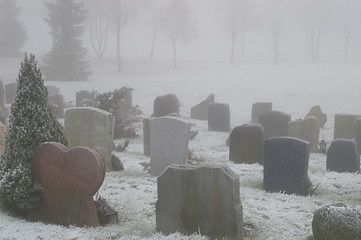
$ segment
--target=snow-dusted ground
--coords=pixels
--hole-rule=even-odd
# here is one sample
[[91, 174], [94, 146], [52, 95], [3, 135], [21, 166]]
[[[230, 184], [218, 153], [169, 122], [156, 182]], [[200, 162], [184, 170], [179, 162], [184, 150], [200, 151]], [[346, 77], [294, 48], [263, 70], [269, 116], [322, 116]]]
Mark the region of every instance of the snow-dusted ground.
[[[297, 62], [275, 64], [266, 62], [241, 62], [231, 67], [219, 62], [195, 62], [181, 63], [179, 68], [175, 69], [164, 62], [150, 62], [130, 61], [122, 74], [116, 73], [113, 60], [107, 59], [100, 62], [92, 62], [93, 74], [89, 82], [49, 82], [45, 84], [58, 86], [67, 101], [75, 101], [75, 92], [82, 89], [93, 90], [103, 92], [126, 86], [134, 88], [133, 97], [133, 105], [138, 104], [143, 112], [142, 117], [148, 117], [152, 114], [154, 97], [169, 93], [175, 93], [181, 101], [181, 117], [195, 125], [191, 128], [200, 132], [195, 139], [190, 141], [189, 149], [194, 151], [195, 156], [207, 162], [227, 165], [240, 176], [240, 190], [246, 234], [245, 239], [305, 239], [312, 235], [311, 223], [314, 211], [324, 205], [337, 202], [343, 202], [361, 211], [361, 175], [326, 172], [326, 157], [320, 154], [311, 154], [309, 164], [309, 175], [312, 182], [317, 187], [314, 195], [305, 197], [278, 193], [267, 193], [262, 189], [263, 167], [259, 165], [232, 164], [228, 160], [228, 148], [224, 145], [229, 133], [211, 132], [207, 130], [207, 122], [190, 119], [190, 108], [207, 97], [210, 92], [215, 94], [216, 102], [229, 103], [231, 110], [231, 125], [236, 126], [250, 121], [252, 104], [257, 101], [273, 101], [273, 109], [292, 114], [292, 119], [302, 118], [313, 105], [319, 104], [324, 112], [328, 113], [328, 121], [319, 136], [329, 142], [333, 139], [333, 117], [337, 113], [361, 114], [360, 102], [361, 98], [361, 71], [359, 62], [349, 63], [325, 62], [321, 63]], [[10, 216], [0, 206], [0, 239], [167, 239], [207, 239], [199, 235], [185, 236], [177, 233], [166, 237], [155, 231], [155, 203], [157, 199], [156, 178], [144, 171], [140, 163], [149, 162], [149, 157], [143, 156], [142, 136], [131, 141], [129, 149], [125, 152], [117, 153], [125, 165], [125, 171], [107, 173], [104, 183], [99, 192], [117, 210], [120, 222], [116, 225], [94, 228], [65, 227], [40, 223], [32, 223]], [[16, 80], [21, 59], [0, 59], [0, 77], [6, 83]], [[137, 132], [142, 135], [142, 124], [137, 123]]]

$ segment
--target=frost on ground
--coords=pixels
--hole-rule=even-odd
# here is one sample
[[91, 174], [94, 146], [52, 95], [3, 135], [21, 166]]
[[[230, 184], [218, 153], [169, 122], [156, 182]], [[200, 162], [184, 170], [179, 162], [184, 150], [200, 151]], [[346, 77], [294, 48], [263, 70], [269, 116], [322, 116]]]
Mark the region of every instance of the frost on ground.
[[[314, 196], [300, 196], [277, 193], [266, 193], [263, 189], [263, 167], [259, 165], [234, 164], [228, 161], [229, 150], [225, 143], [229, 133], [207, 131], [207, 122], [190, 119], [190, 108], [206, 98], [210, 93], [214, 93], [216, 102], [230, 103], [232, 127], [250, 122], [252, 103], [259, 101], [273, 102], [273, 109], [283, 111], [292, 115], [292, 119], [303, 118], [311, 107], [318, 104], [328, 116], [328, 120], [319, 137], [329, 143], [333, 140], [333, 118], [336, 113], [360, 114], [361, 84], [361, 73], [358, 63], [247, 63], [241, 63], [236, 66], [219, 65], [215, 63], [206, 63], [190, 62], [176, 69], [166, 67], [149, 62], [131, 66], [121, 74], [114, 73], [114, 65], [110, 66], [94, 63], [92, 80], [87, 82], [50, 82], [46, 84], [58, 86], [66, 101], [75, 101], [75, 91], [85, 89], [103, 92], [126, 86], [134, 88], [132, 104], [139, 105], [143, 112], [142, 117], [148, 117], [152, 114], [154, 97], [172, 92], [177, 95], [181, 103], [180, 116], [192, 124], [192, 130], [198, 130], [198, 135], [190, 141], [189, 148], [193, 153], [196, 162], [228, 165], [240, 178], [240, 191], [243, 210], [245, 239], [307, 239], [312, 233], [311, 225], [314, 211], [322, 206], [339, 202], [352, 206], [361, 212], [361, 174], [326, 172], [326, 156], [321, 154], [311, 154], [309, 164], [309, 176], [315, 188]], [[151, 240], [160, 239], [169, 240], [208, 239], [199, 235], [185, 236], [178, 233], [166, 236], [156, 232], [155, 205], [157, 198], [156, 178], [144, 170], [144, 163], [149, 163], [149, 157], [143, 156], [142, 126], [140, 122], [135, 126], [140, 137], [131, 140], [127, 151], [115, 154], [123, 161], [125, 170], [121, 172], [109, 172], [98, 194], [106, 199], [118, 211], [119, 224], [95, 228], [64, 227], [48, 224], [27, 222], [11, 216], [0, 207], [0, 239], [132, 239], [137, 240], [144, 239]], [[5, 83], [13, 81], [17, 76], [20, 60], [15, 59], [11, 65], [6, 59], [0, 59], [0, 66], [4, 66], [4, 76], [0, 75]], [[115, 142], [121, 144], [124, 138]], [[141, 74], [136, 68], [142, 68]]]

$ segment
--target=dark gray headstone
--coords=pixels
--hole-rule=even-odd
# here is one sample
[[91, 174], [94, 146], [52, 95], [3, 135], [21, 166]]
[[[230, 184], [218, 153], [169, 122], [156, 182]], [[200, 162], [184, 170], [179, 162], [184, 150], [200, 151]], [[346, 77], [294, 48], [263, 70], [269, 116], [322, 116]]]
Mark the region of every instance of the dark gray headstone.
[[6, 103], [8, 104], [12, 104], [15, 99], [16, 95], [17, 87], [17, 83], [15, 82], [7, 84], [5, 86], [5, 91]]
[[84, 105], [83, 106], [83, 101], [87, 99], [91, 99], [92, 97], [92, 96], [91, 92], [85, 90], [81, 90], [81, 91], [76, 92], [76, 107], [83, 107]]
[[54, 111], [57, 118], [64, 118], [64, 99], [62, 95], [58, 94], [59, 95], [53, 95], [48, 97], [48, 104], [53, 111]]
[[268, 192], [283, 192], [287, 194], [308, 195], [308, 178], [309, 148], [309, 143], [303, 140], [289, 137], [276, 137], [276, 138], [265, 139], [264, 160], [264, 189]]
[[154, 101], [154, 107], [152, 117], [159, 117], [166, 116], [172, 114], [179, 114], [179, 110], [180, 104], [178, 99], [176, 95], [174, 94], [167, 94], [169, 95], [158, 96]]
[[262, 125], [258, 124], [243, 124], [245, 125], [238, 126], [233, 129], [230, 135], [229, 152], [229, 160], [235, 163], [251, 163], [249, 164], [256, 163], [263, 164], [264, 142], [264, 131]]
[[265, 138], [277, 137], [282, 136], [287, 136], [287, 128], [288, 124], [291, 120], [291, 116], [290, 115], [280, 111], [273, 111], [262, 114], [259, 115], [259, 123], [262, 124], [265, 130]]
[[272, 102], [257, 102], [252, 105], [252, 111], [251, 122], [254, 123], [259, 123], [259, 115], [264, 113], [272, 111]]
[[48, 92], [48, 96], [50, 96], [59, 95], [60, 93], [60, 89], [58, 87], [49, 85], [47, 87], [46, 85]]
[[146, 156], [150, 156], [150, 120], [149, 118], [145, 118], [144, 120], [143, 118], [143, 141], [144, 147], [143, 145], [144, 155]]
[[188, 235], [199, 233], [214, 239], [220, 239], [241, 240], [243, 229], [243, 214], [242, 205], [240, 199], [240, 190], [239, 177], [227, 167], [203, 166], [172, 165], [158, 177], [157, 181], [158, 191], [158, 199], [156, 203], [156, 225], [157, 230], [165, 234], [169, 234], [177, 232]]
[[191, 117], [192, 119], [203, 120], [208, 120], [208, 108], [210, 103], [214, 103], [215, 98], [214, 95], [215, 94], [210, 94], [205, 100], [200, 103], [196, 105], [191, 108]]
[[306, 115], [305, 118], [312, 116], [316, 117], [316, 118], [318, 121], [319, 128], [323, 128], [325, 124], [327, 121], [327, 116], [326, 114], [322, 112], [321, 107], [318, 105], [314, 105]]
[[355, 137], [355, 123], [356, 119], [361, 117], [360, 115], [344, 114], [337, 114], [335, 115], [334, 124], [334, 139], [342, 138], [347, 139], [354, 139]]
[[327, 157], [326, 168], [328, 171], [343, 172], [360, 172], [360, 159], [356, 143], [353, 139], [335, 139], [331, 144], [327, 152]]
[[213, 131], [228, 132], [230, 129], [230, 109], [229, 104], [221, 103], [211, 103], [210, 105], [209, 103], [208, 114], [208, 129], [209, 131]]

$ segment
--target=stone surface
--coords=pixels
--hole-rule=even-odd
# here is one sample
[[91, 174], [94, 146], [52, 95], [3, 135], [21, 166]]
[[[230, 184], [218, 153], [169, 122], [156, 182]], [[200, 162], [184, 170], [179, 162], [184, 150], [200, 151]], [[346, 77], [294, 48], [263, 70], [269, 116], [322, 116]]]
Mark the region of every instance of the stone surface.
[[113, 145], [113, 117], [111, 113], [96, 108], [88, 107], [81, 107], [79, 108], [71, 108], [65, 112], [64, 126], [69, 142], [69, 147], [84, 146], [94, 148], [101, 152], [101, 153], [105, 159], [106, 164], [106, 168], [108, 171], [111, 170], [111, 156]]
[[191, 117], [192, 119], [203, 120], [208, 120], [208, 110], [209, 104], [214, 103], [215, 99], [214, 94], [210, 94], [205, 100], [200, 103], [196, 105], [191, 108]]
[[160, 117], [169, 115], [174, 113], [178, 115], [179, 113], [179, 108], [180, 106], [179, 101], [176, 95], [174, 94], [166, 94], [168, 95], [159, 96], [155, 98], [154, 103], [154, 108], [153, 112], [152, 117]]
[[213, 239], [225, 239], [238, 240], [242, 239], [243, 225], [243, 220], [242, 205], [240, 199], [240, 190], [239, 177], [227, 167], [205, 166], [179, 166], [172, 165], [157, 178], [158, 194], [158, 199], [156, 203], [156, 220], [157, 230], [167, 234], [178, 232], [188, 235], [198, 232]]
[[310, 144], [310, 152], [314, 153], [318, 152], [318, 148], [319, 140], [320, 130], [317, 118], [312, 116], [301, 121], [300, 126], [300, 138], [309, 142]]
[[355, 136], [354, 138], [357, 143], [358, 152], [361, 153], [361, 118], [357, 118], [355, 121]]
[[360, 115], [342, 114], [337, 114], [335, 115], [334, 124], [334, 139], [342, 138], [347, 139], [354, 139], [355, 137], [355, 123], [356, 119], [361, 117]]
[[259, 123], [263, 125], [265, 132], [265, 138], [269, 138], [283, 136], [287, 136], [287, 128], [288, 124], [291, 120], [291, 116], [290, 115], [280, 111], [273, 111], [262, 114], [259, 115]]
[[92, 97], [92, 96], [91, 92], [85, 90], [81, 90], [81, 91], [76, 92], [76, 107], [83, 107], [84, 105], [84, 101], [88, 100], [86, 99], [91, 99]]
[[143, 118], [143, 151], [145, 156], [150, 156], [150, 120], [149, 118], [145, 118], [144, 120]]
[[209, 103], [208, 114], [208, 129], [209, 131], [213, 131], [228, 132], [230, 129], [230, 108], [228, 104], [222, 103], [211, 103], [210, 105]]
[[357, 148], [356, 141], [349, 139], [335, 139], [331, 144], [327, 152], [326, 168], [328, 171], [345, 172], [360, 172], [360, 159], [359, 154]]
[[268, 192], [283, 192], [287, 194], [308, 195], [308, 178], [309, 148], [309, 143], [300, 139], [288, 137], [278, 137], [274, 138], [266, 139], [264, 143], [265, 144], [264, 153], [264, 189]]
[[287, 136], [295, 138], [300, 138], [300, 132], [301, 122], [302, 120], [297, 119], [299, 120], [294, 120], [289, 122], [287, 128]]
[[47, 85], [46, 88], [47, 86], [48, 93], [48, 97], [56, 95], [59, 95], [60, 94], [60, 90], [59, 88], [55, 86]]
[[235, 163], [250, 163], [248, 164], [256, 163], [263, 164], [264, 150], [264, 131], [262, 125], [258, 124], [243, 124], [243, 125], [235, 127], [232, 131], [230, 135], [229, 150], [229, 160]]
[[252, 105], [252, 109], [251, 122], [254, 123], [259, 123], [259, 115], [264, 113], [272, 111], [272, 102], [257, 102]]
[[178, 118], [170, 117], [162, 117], [158, 118], [154, 118], [150, 119], [150, 152], [151, 174], [158, 177], [160, 173], [170, 165], [175, 163], [179, 164], [183, 164], [186, 162], [188, 155], [188, 146], [190, 134], [190, 124]]
[[48, 104], [50, 108], [54, 111], [57, 118], [64, 118], [64, 99], [62, 95], [58, 94], [59, 95], [52, 95], [48, 97]]
[[15, 100], [17, 88], [17, 84], [18, 83], [15, 82], [11, 83], [5, 84], [5, 95], [6, 103], [9, 104], [13, 104], [11, 103]]
[[351, 207], [345, 205], [341, 203], [334, 204], [328, 205], [316, 210], [314, 213], [312, 224], [312, 228], [314, 240], [361, 240], [361, 213], [355, 209]]
[[39, 206], [34, 213], [40, 221], [64, 225], [78, 225], [99, 226], [99, 224], [93, 196], [98, 190], [103, 182], [105, 174], [105, 166], [103, 158], [96, 150], [84, 147], [77, 147], [70, 150], [60, 143], [49, 142], [39, 145], [35, 150], [34, 156], [31, 161], [33, 180], [41, 184], [44, 190], [41, 193]]
[[321, 107], [318, 105], [314, 105], [306, 115], [305, 118], [312, 116], [316, 117], [316, 118], [318, 121], [319, 128], [323, 128], [325, 124], [327, 121], [327, 116], [326, 114], [322, 112]]

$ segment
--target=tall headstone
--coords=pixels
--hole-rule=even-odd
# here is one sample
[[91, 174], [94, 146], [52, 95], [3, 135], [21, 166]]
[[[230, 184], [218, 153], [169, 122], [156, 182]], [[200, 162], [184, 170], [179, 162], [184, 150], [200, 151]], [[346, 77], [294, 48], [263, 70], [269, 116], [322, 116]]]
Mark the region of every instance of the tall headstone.
[[288, 124], [291, 120], [291, 116], [290, 115], [280, 111], [273, 111], [262, 114], [259, 115], [259, 123], [262, 124], [265, 130], [265, 138], [269, 138], [283, 136], [287, 136], [287, 128]]
[[327, 121], [327, 116], [326, 114], [322, 112], [321, 107], [318, 105], [314, 105], [306, 115], [305, 118], [312, 116], [315, 117], [318, 121], [319, 128], [323, 128], [325, 124]]
[[208, 114], [208, 129], [209, 131], [213, 131], [228, 132], [230, 129], [230, 109], [229, 104], [221, 103], [211, 103], [210, 105], [209, 103]]
[[84, 100], [89, 99], [93, 98], [92, 97], [92, 96], [91, 92], [85, 90], [81, 90], [81, 91], [76, 92], [76, 107], [83, 107]]
[[242, 205], [240, 199], [240, 192], [239, 177], [227, 167], [203, 166], [172, 165], [167, 168], [157, 180], [158, 192], [158, 199], [156, 203], [156, 225], [157, 230], [165, 234], [169, 234], [177, 232], [188, 235], [199, 233], [214, 239], [220, 239], [241, 240], [243, 229], [243, 214]]
[[154, 118], [150, 119], [150, 141], [151, 175], [158, 176], [167, 167], [172, 164], [183, 164], [186, 162], [188, 155], [188, 146], [190, 134], [190, 124], [178, 118], [170, 117], [162, 117], [158, 118]]
[[354, 139], [355, 137], [355, 123], [356, 119], [361, 117], [360, 115], [344, 114], [337, 114], [335, 115], [334, 124], [334, 139], [342, 138], [347, 139]]
[[196, 105], [191, 108], [191, 117], [192, 119], [203, 120], [208, 120], [208, 110], [209, 104], [214, 103], [215, 99], [214, 94], [210, 94], [205, 100], [200, 103]]
[[11, 83], [5, 84], [5, 95], [6, 103], [9, 104], [13, 104], [11, 103], [15, 100], [17, 88], [17, 84], [18, 83], [15, 82]]
[[247, 163], [251, 164], [254, 163], [258, 163], [263, 165], [264, 149], [264, 131], [262, 125], [258, 124], [243, 124], [243, 125], [235, 127], [232, 131], [230, 135], [229, 152], [229, 160], [235, 163]]
[[257, 102], [252, 105], [252, 109], [251, 122], [254, 123], [259, 123], [259, 115], [264, 113], [272, 111], [272, 102]]
[[113, 117], [111, 113], [96, 108], [90, 107], [81, 107], [79, 108], [71, 108], [65, 112], [64, 128], [68, 138], [70, 148], [78, 146], [84, 146], [94, 148], [101, 152], [101, 153], [105, 159], [107, 171], [112, 170], [111, 160], [111, 156], [113, 145]]
[[264, 189], [268, 192], [283, 192], [287, 194], [308, 195], [308, 178], [309, 148], [309, 143], [300, 139], [288, 137], [276, 137], [276, 138], [265, 139], [264, 158]]
[[326, 164], [326, 168], [328, 171], [343, 172], [360, 172], [360, 159], [356, 143], [353, 139], [335, 139], [331, 144], [327, 152]]
[[59, 88], [55, 86], [48, 85], [46, 86], [48, 91], [48, 96], [52, 96], [61, 94], [60, 93], [60, 89]]
[[311, 116], [301, 121], [300, 128], [300, 138], [309, 142], [310, 144], [310, 152], [314, 152], [312, 153], [318, 152], [319, 137], [320, 131], [318, 121], [316, 117]]
[[170, 114], [179, 114], [179, 110], [180, 104], [178, 99], [176, 95], [174, 94], [166, 94], [168, 95], [159, 96], [155, 98], [154, 103], [154, 107], [152, 117], [159, 117], [166, 116]]
[[146, 156], [150, 156], [150, 120], [149, 118], [145, 118], [144, 120], [143, 118], [143, 147], [144, 155]]

